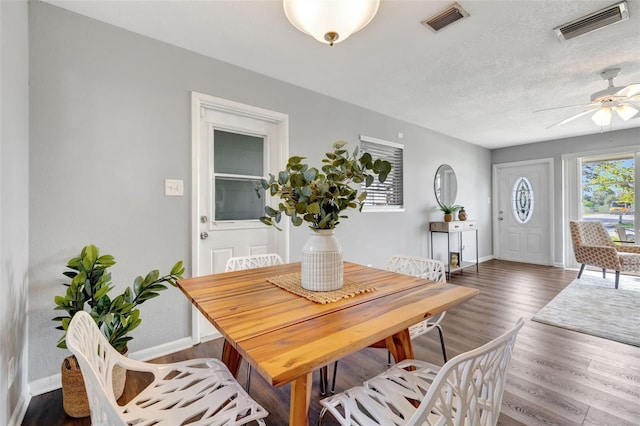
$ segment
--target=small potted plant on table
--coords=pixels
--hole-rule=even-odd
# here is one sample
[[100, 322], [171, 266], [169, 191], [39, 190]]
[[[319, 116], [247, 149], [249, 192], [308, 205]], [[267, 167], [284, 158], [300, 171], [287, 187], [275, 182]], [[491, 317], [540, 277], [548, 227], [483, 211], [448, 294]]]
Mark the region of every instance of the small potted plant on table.
[[460, 206], [454, 205], [450, 205], [442, 204], [440, 205], [440, 209], [444, 214], [444, 221], [447, 222], [452, 222], [454, 213], [460, 209]]

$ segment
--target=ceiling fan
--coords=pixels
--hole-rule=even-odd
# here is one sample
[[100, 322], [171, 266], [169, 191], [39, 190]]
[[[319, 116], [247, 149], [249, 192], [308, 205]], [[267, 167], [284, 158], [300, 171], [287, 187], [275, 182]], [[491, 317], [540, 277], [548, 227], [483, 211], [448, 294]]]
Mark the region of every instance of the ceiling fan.
[[634, 102], [640, 101], [640, 84], [638, 83], [628, 85], [624, 87], [615, 87], [612, 80], [621, 72], [619, 68], [605, 70], [599, 74], [608, 82], [608, 88], [591, 94], [591, 102], [586, 104], [582, 104], [559, 107], [535, 111], [536, 112], [552, 110], [563, 108], [576, 107], [583, 107], [583, 111], [560, 121], [546, 128], [550, 128], [567, 123], [582, 116], [593, 113], [591, 118], [597, 126], [608, 126], [611, 122], [613, 110], [625, 121], [640, 115], [640, 106]]

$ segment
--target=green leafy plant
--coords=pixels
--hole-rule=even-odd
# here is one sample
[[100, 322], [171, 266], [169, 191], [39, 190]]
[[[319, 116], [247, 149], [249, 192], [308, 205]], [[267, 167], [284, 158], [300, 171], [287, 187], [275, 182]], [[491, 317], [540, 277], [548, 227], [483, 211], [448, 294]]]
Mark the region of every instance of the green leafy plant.
[[111, 299], [108, 293], [114, 288], [108, 268], [116, 264], [114, 257], [110, 255], [100, 255], [99, 249], [93, 245], [83, 247], [80, 256], [69, 260], [67, 266], [70, 270], [62, 273], [72, 281], [64, 284], [67, 288], [64, 295], [55, 297], [56, 310], [66, 311], [67, 315], [53, 317], [53, 321], [62, 323], [55, 328], [65, 332], [58, 342], [57, 347], [66, 349], [66, 331], [73, 316], [81, 310], [87, 310], [112, 346], [121, 353], [132, 338], [129, 333], [141, 324], [140, 312], [137, 306], [152, 298], [159, 296], [159, 292], [167, 289], [166, 283], [176, 287], [176, 280], [181, 278], [185, 270], [182, 261], [178, 261], [167, 275], [160, 276], [158, 269], [151, 271], [144, 277], [138, 276], [131, 287], [127, 287], [123, 293]]
[[[270, 173], [268, 180], [261, 179], [261, 187], [272, 196], [281, 198], [277, 208], [265, 207], [266, 216], [259, 218], [263, 223], [280, 229], [276, 224], [280, 222], [283, 213], [288, 216], [295, 227], [306, 221], [313, 230], [326, 229], [334, 229], [341, 219], [349, 217], [340, 213], [349, 208], [357, 208], [361, 211], [367, 195], [366, 191], [359, 192], [355, 185], [368, 187], [372, 185], [377, 175], [378, 181], [383, 184], [392, 168], [388, 161], [379, 159], [374, 160], [370, 154], [365, 152], [357, 159], [358, 147], [351, 155], [344, 147], [347, 143], [342, 140], [333, 144], [333, 152], [326, 153], [321, 171], [302, 162], [306, 157], [293, 156], [289, 158], [285, 170], [279, 172], [277, 177]], [[260, 197], [260, 186], [255, 190]]]
[[461, 206], [455, 205], [449, 205], [443, 204], [441, 205], [440, 206], [440, 210], [445, 214], [452, 214], [461, 209]]

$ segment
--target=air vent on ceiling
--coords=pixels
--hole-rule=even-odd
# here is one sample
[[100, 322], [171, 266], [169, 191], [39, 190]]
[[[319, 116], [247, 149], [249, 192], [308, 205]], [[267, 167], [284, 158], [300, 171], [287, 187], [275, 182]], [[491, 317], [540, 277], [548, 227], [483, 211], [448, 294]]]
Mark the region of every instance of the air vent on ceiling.
[[578, 19], [554, 28], [554, 31], [560, 40], [567, 40], [605, 27], [628, 19], [629, 17], [627, 2], [623, 1]]
[[437, 32], [443, 29], [449, 25], [465, 17], [469, 16], [469, 13], [464, 10], [457, 2], [450, 6], [450, 7], [433, 17], [425, 19], [420, 23], [435, 32]]

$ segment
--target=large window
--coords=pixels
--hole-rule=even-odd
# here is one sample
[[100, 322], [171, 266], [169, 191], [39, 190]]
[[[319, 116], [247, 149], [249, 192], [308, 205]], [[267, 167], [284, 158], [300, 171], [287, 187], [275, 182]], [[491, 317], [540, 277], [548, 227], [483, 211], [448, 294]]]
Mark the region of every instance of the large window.
[[635, 156], [632, 152], [627, 154], [611, 154], [581, 158], [582, 208], [582, 220], [601, 221], [614, 240], [628, 243], [635, 241], [635, 206]]
[[371, 186], [361, 188], [366, 191], [368, 195], [365, 201], [365, 210], [369, 211], [378, 209], [383, 210], [400, 210], [404, 208], [403, 197], [403, 155], [404, 145], [386, 141], [361, 135], [360, 151], [370, 153], [374, 158], [378, 158], [389, 161], [392, 166], [391, 172], [388, 176], [384, 183], [380, 183], [376, 180]]

